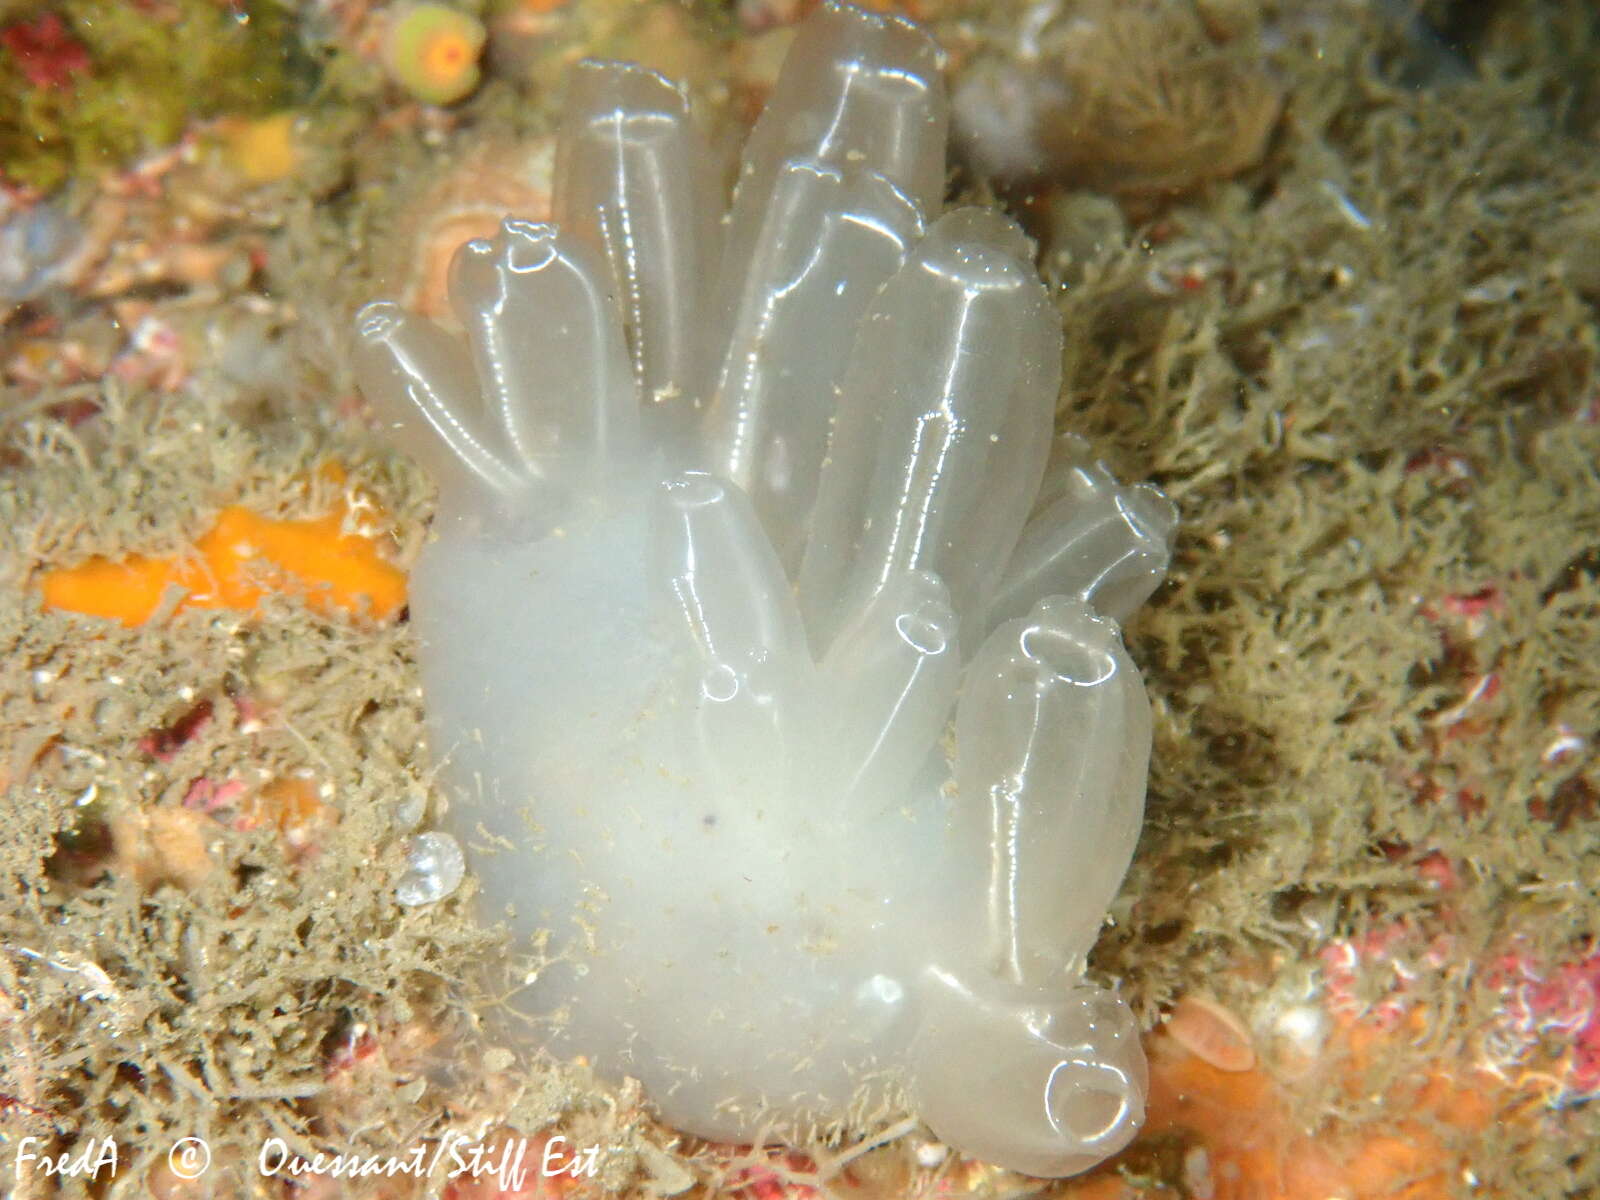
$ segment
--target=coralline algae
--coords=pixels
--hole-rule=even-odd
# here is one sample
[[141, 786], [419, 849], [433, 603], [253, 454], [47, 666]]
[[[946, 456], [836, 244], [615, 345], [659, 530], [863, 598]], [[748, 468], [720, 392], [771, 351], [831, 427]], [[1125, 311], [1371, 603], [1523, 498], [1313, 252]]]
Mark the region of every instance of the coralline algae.
[[805, 24], [747, 148], [727, 218], [712, 161], [677, 88], [633, 64], [580, 63], [559, 134], [554, 224], [507, 221], [495, 239], [467, 243], [452, 266], [451, 295], [466, 341], [386, 303], [358, 315], [363, 386], [388, 427], [440, 485], [435, 535], [414, 570], [412, 601], [433, 746], [488, 917], [551, 933], [554, 959], [515, 1001], [552, 1049], [641, 1080], [668, 1121], [707, 1137], [744, 1141], [782, 1126], [837, 1119], [865, 1099], [906, 1099], [940, 1137], [964, 1151], [1038, 1176], [1079, 1172], [1126, 1144], [1142, 1120], [1146, 1072], [1132, 1017], [1119, 997], [1084, 980], [1084, 962], [1140, 830], [1150, 736], [1149, 705], [1117, 626], [1161, 580], [1175, 512], [1154, 488], [1121, 486], [1071, 439], [1052, 444], [1061, 330], [1023, 233], [994, 210], [942, 210], [947, 114], [938, 47], [909, 23], [830, 4]]

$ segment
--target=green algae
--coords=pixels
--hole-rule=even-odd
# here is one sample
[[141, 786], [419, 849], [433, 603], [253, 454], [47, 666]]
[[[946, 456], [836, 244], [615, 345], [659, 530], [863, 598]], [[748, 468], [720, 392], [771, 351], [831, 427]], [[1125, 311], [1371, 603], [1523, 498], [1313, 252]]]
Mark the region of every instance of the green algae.
[[288, 103], [307, 64], [296, 52], [294, 13], [278, 0], [222, 5], [206, 0], [172, 0], [156, 6], [100, 3], [96, 0], [63, 0], [59, 3], [9, 4], [0, 13], [0, 26], [28, 22], [52, 13], [63, 20], [67, 35], [86, 50], [89, 64], [56, 87], [32, 83], [15, 55], [0, 49], [0, 91], [9, 101], [0, 112], [0, 167], [9, 181], [48, 191], [70, 179], [90, 177], [125, 165], [140, 154], [176, 141], [190, 121], [228, 113], [257, 116]]

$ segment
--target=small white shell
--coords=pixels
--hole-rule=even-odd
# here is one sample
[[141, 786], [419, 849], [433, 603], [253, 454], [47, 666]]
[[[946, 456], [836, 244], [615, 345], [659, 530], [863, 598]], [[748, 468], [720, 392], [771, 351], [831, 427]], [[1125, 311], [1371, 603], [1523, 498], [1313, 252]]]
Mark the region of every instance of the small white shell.
[[406, 844], [406, 869], [395, 889], [396, 901], [404, 906], [414, 907], [436, 902], [449, 896], [461, 885], [465, 871], [464, 857], [456, 839], [446, 833], [428, 832], [410, 838]]

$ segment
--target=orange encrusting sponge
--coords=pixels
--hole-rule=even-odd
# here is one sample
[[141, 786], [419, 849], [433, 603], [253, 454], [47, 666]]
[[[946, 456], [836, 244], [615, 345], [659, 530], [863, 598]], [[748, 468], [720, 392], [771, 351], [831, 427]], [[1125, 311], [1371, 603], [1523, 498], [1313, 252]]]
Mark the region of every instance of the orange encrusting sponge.
[[406, 602], [406, 574], [380, 556], [375, 538], [343, 531], [344, 512], [309, 520], [267, 519], [238, 506], [224, 508], [213, 527], [196, 542], [193, 553], [162, 560], [136, 555], [117, 561], [96, 557], [74, 567], [47, 571], [40, 584], [44, 602], [49, 607], [113, 619], [131, 627], [146, 622], [159, 611], [168, 588], [176, 586], [185, 592], [174, 608], [231, 608], [250, 611], [268, 591], [301, 596], [309, 607], [324, 614], [340, 610], [385, 619], [394, 616]]
[[[1386, 1130], [1353, 1131], [1343, 1136], [1309, 1133], [1292, 1125], [1282, 1085], [1261, 1066], [1227, 1071], [1199, 1058], [1164, 1029], [1146, 1037], [1152, 1081], [1145, 1138], [1175, 1135], [1193, 1139], [1206, 1150], [1210, 1196], [1215, 1200], [1445, 1200], [1456, 1193], [1451, 1183], [1466, 1165], [1446, 1144], [1441, 1131], [1449, 1129], [1467, 1137], [1480, 1133], [1506, 1108], [1508, 1098], [1470, 1068], [1457, 1074], [1443, 1067], [1425, 1068], [1425, 1076], [1390, 1091], [1387, 1102], [1395, 1118]], [[1330, 1064], [1343, 1069], [1352, 1099], [1364, 1067], [1421, 1032], [1419, 1011], [1411, 1027], [1389, 1033], [1342, 1019], [1330, 1044]], [[1080, 1200], [1108, 1200], [1139, 1195], [1116, 1175], [1105, 1172], [1063, 1192]]]

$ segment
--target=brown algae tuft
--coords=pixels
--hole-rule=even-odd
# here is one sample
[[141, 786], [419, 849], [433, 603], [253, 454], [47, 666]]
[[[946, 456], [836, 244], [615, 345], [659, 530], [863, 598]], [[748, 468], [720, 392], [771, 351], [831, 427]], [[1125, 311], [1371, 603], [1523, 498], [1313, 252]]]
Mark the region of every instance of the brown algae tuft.
[[1054, 182], [1120, 195], [1148, 196], [1184, 192], [1208, 181], [1229, 178], [1260, 161], [1282, 108], [1283, 88], [1262, 66], [1253, 21], [1238, 28], [1205, 22], [1193, 5], [1162, 0], [1098, 0], [1092, 3], [1034, 7], [996, 52], [978, 55], [966, 68], [954, 96], [957, 140], [966, 160], [979, 175], [1011, 184]]

